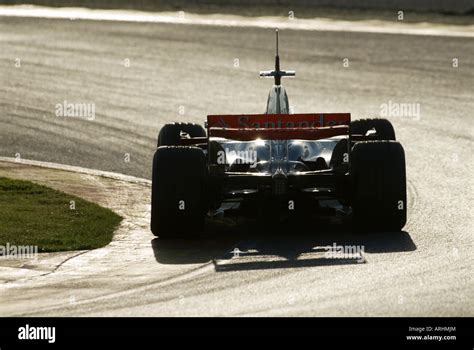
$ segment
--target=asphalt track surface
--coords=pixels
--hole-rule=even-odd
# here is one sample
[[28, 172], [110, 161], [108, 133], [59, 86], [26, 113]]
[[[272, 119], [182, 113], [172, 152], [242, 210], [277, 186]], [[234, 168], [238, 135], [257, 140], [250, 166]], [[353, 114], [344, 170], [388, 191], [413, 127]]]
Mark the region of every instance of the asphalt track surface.
[[[309, 222], [300, 227], [293, 223], [257, 230], [252, 223], [244, 223], [230, 229], [214, 228], [200, 241], [166, 243], [153, 239], [151, 233], [136, 237], [136, 244], [156, 257], [120, 267], [109, 279], [100, 274], [104, 265], [118, 262], [96, 259], [97, 273], [91, 273], [80, 287], [65, 283], [32, 285], [30, 300], [0, 301], [9, 315], [163, 315], [400, 316], [474, 316], [473, 192], [474, 68], [474, 38], [286, 30], [280, 36], [282, 69], [295, 69], [298, 77], [284, 81], [295, 112], [351, 112], [354, 119], [379, 115], [383, 103], [417, 103], [420, 107], [420, 117], [389, 117], [406, 152], [408, 184], [408, 222], [403, 232], [355, 235], [340, 228]], [[151, 175], [151, 162], [159, 129], [165, 122], [182, 121], [202, 122], [207, 114], [263, 112], [271, 81], [258, 78], [257, 71], [272, 68], [274, 47], [273, 33], [270, 29], [218, 27], [166, 24], [11, 18], [1, 17], [0, 22], [0, 155], [47, 161], [121, 173], [149, 179]], [[64, 101], [95, 103], [95, 119], [55, 117], [55, 105]], [[321, 247], [334, 244], [363, 245], [365, 262], [325, 258]], [[69, 287], [81, 304], [59, 303], [54, 306], [41, 302]], [[131, 249], [115, 259], [133, 260], [140, 251]], [[453, 57], [459, 60], [459, 68], [452, 67]], [[349, 67], [343, 67], [343, 58], [349, 58]], [[15, 59], [20, 59], [21, 67], [15, 68]], [[173, 272], [163, 279], [162, 271]], [[236, 247], [242, 253], [232, 254]], [[123, 64], [130, 59], [130, 68]]]

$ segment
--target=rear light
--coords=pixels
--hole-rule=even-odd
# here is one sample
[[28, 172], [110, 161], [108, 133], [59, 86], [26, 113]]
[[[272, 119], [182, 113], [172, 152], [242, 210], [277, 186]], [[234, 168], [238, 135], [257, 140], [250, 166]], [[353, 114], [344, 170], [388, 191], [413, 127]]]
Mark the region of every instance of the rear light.
[[282, 195], [287, 193], [288, 184], [287, 177], [282, 173], [277, 173], [279, 174], [275, 174], [272, 178], [272, 191], [274, 195]]

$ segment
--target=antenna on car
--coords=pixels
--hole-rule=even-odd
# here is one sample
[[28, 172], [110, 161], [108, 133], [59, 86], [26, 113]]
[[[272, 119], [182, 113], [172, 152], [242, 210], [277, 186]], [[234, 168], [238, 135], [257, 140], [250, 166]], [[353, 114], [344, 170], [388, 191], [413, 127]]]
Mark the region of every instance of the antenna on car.
[[275, 30], [276, 34], [276, 55], [278, 58], [278, 28]]
[[295, 71], [288, 71], [280, 70], [279, 49], [279, 38], [278, 36], [279, 32], [278, 27], [275, 31], [276, 37], [276, 48], [275, 65], [275, 69], [271, 71], [261, 71], [260, 73], [260, 77], [274, 77], [274, 82], [277, 86], [281, 85], [281, 77], [286, 76], [294, 77], [295, 75]]

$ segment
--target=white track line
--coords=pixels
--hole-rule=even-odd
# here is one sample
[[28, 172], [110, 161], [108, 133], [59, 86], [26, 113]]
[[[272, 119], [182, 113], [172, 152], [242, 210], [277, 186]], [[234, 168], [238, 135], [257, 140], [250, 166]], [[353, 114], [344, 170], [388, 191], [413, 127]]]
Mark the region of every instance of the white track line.
[[150, 23], [160, 23], [175, 24], [240, 27], [275, 28], [295, 30], [320, 31], [336, 31], [370, 33], [417, 35], [461, 37], [474, 37], [474, 25], [446, 25], [426, 23], [402, 23], [377, 20], [349, 21], [318, 18], [312, 19], [291, 19], [284, 17], [251, 17], [217, 14], [202, 15], [173, 12], [150, 12], [127, 10], [103, 10], [80, 8], [55, 8], [27, 5], [20, 5], [8, 6], [2, 5], [0, 9], [0, 16], [15, 17], [64, 19], [75, 20], [116, 21]]
[[40, 167], [54, 169], [71, 172], [81, 173], [91, 175], [104, 177], [123, 181], [141, 184], [146, 185], [151, 185], [151, 181], [146, 179], [136, 177], [112, 172], [103, 171], [92, 169], [74, 166], [60, 164], [54, 163], [31, 160], [22, 159], [18, 159], [10, 157], [0, 157], [0, 162], [6, 162]]

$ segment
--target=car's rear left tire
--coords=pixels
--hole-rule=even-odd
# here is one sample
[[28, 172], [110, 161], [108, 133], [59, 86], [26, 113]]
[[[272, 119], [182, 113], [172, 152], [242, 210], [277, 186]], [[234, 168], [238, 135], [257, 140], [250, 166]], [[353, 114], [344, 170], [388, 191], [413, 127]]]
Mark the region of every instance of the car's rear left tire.
[[162, 238], [182, 237], [186, 238], [198, 236], [204, 229], [205, 216], [208, 209], [208, 201], [206, 195], [207, 182], [208, 178], [205, 155], [199, 147], [190, 147], [162, 146], [157, 149], [154, 155], [153, 163], [152, 186], [151, 217], [151, 230], [155, 236]]
[[393, 141], [367, 141], [356, 143], [352, 151], [350, 168], [353, 218], [354, 228], [358, 231], [379, 231], [384, 232], [399, 231], [404, 227], [407, 217], [406, 176], [404, 151], [400, 143]]
[[179, 146], [180, 135], [181, 131], [186, 133], [193, 137], [206, 137], [206, 131], [201, 125], [193, 123], [170, 123], [164, 125], [161, 129], [158, 136], [157, 147], [164, 146]]

